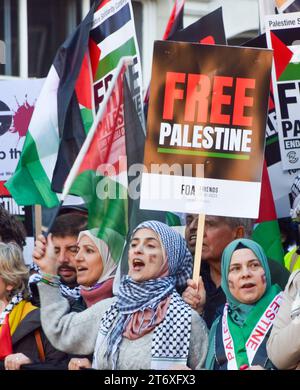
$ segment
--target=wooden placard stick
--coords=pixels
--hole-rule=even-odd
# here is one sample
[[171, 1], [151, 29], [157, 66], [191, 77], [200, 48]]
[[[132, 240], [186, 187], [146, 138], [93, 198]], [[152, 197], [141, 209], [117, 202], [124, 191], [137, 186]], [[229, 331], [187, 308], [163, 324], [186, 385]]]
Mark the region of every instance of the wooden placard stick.
[[42, 232], [42, 212], [41, 205], [36, 205], [34, 206], [35, 216], [35, 237], [37, 238]]
[[203, 240], [204, 230], [205, 218], [205, 214], [199, 214], [198, 217], [197, 234], [195, 251], [194, 260], [193, 277], [193, 281], [194, 281], [198, 284], [199, 279], [201, 262], [202, 250]]

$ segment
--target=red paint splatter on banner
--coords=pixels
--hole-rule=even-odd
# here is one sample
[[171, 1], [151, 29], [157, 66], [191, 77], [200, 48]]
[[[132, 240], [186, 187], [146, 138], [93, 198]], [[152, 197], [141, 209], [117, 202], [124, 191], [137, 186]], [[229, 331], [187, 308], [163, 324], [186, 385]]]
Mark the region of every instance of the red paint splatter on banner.
[[18, 104], [18, 108], [14, 116], [14, 125], [11, 131], [13, 133], [18, 133], [20, 138], [26, 135], [29, 125], [33, 112], [34, 108], [34, 104], [30, 105], [27, 100], [27, 94], [25, 97], [25, 102], [21, 105], [17, 102]]

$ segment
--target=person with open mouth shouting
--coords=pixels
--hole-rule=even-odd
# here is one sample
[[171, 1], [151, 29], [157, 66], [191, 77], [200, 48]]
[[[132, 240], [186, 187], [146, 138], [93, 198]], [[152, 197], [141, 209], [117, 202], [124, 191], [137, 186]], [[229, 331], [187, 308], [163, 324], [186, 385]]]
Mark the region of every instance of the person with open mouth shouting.
[[267, 356], [266, 343], [270, 334], [274, 319], [279, 309], [281, 301], [281, 294], [279, 285], [271, 285], [270, 271], [265, 253], [260, 245], [250, 239], [237, 239], [228, 244], [222, 255], [221, 274], [221, 286], [226, 296], [227, 302], [224, 307], [223, 312], [214, 322], [211, 328], [209, 336], [209, 349], [206, 361], [206, 368], [215, 370], [262, 369], [270, 369], [275, 367]]
[[[192, 272], [192, 257], [182, 236], [167, 225], [156, 221], [148, 221], [140, 224], [133, 233], [128, 256], [129, 273], [122, 278], [117, 296], [97, 303], [81, 313], [69, 313], [68, 302], [61, 297], [54, 281], [49, 283], [38, 283], [41, 298], [42, 322], [46, 333], [54, 344], [62, 350], [78, 354], [88, 354], [94, 352], [93, 367], [97, 369], [171, 369], [187, 367], [193, 369], [201, 369], [204, 365], [208, 345], [207, 328], [201, 317], [187, 304], [183, 300], [177, 291], [183, 291]], [[38, 261], [41, 271], [48, 274], [54, 273], [50, 238], [46, 256]]]

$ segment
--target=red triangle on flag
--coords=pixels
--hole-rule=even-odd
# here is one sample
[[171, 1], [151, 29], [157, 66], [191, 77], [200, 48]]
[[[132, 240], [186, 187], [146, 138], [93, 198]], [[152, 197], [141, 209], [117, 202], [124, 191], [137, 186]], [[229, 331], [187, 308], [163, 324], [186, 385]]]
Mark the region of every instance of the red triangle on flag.
[[290, 61], [293, 55], [293, 52], [275, 35], [272, 31], [271, 34], [272, 47], [274, 51], [274, 59], [276, 75], [276, 79], [278, 80], [283, 72], [286, 68]]
[[277, 219], [276, 211], [273, 196], [267, 168], [266, 161], [264, 160], [263, 170], [262, 174], [261, 193], [260, 201], [259, 216], [257, 221], [258, 223], [267, 221], [271, 221]]
[[13, 353], [12, 345], [12, 341], [10, 332], [9, 321], [9, 315], [7, 314], [2, 325], [0, 333], [0, 360], [4, 360], [5, 357]]
[[213, 36], [211, 35], [209, 35], [205, 37], [200, 40], [200, 43], [203, 44], [213, 44], [211, 45], [215, 44], [215, 40]]
[[89, 55], [85, 54], [78, 77], [76, 81], [75, 88], [76, 94], [78, 101], [79, 104], [84, 106], [89, 109], [92, 109], [92, 100], [90, 84], [91, 82], [91, 77], [89, 69], [89, 61], [88, 56]]

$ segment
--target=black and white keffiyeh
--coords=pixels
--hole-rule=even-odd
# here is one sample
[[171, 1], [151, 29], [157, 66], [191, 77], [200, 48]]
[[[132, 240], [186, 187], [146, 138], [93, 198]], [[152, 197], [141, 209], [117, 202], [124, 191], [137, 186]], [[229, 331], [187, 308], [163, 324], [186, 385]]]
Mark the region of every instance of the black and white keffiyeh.
[[80, 291], [80, 287], [78, 286], [71, 288], [66, 285], [62, 283], [61, 282], [59, 286], [61, 294], [66, 298], [71, 297], [75, 299], [79, 299], [81, 296]]
[[152, 309], [154, 314], [150, 322], [146, 327], [141, 329], [151, 326], [155, 319], [156, 310], [160, 302], [171, 295], [172, 297], [164, 320], [155, 328], [152, 343], [152, 351], [151, 368], [164, 368], [171, 363], [186, 364], [188, 355], [191, 324], [191, 308], [182, 299], [176, 291], [176, 287], [182, 289], [186, 284], [186, 280], [191, 277], [192, 269], [192, 257], [182, 236], [165, 224], [155, 221], [147, 221], [139, 225], [135, 230], [146, 228], [153, 230], [159, 237], [166, 253], [169, 271], [168, 276], [139, 283], [134, 281], [128, 276], [123, 277], [116, 302], [107, 311], [102, 318], [100, 325], [99, 333], [94, 353], [94, 367], [98, 350], [104, 346], [104, 340], [107, 344], [106, 358], [112, 357], [112, 365], [114, 370], [117, 366], [119, 349], [123, 333], [133, 314], [138, 311], [142, 312], [146, 309]]
[[22, 293], [16, 293], [18, 294], [14, 295], [10, 301], [1, 313], [0, 316], [0, 326], [2, 325], [7, 314], [11, 313], [11, 312], [15, 306], [23, 300], [23, 296]]
[[[75, 299], [79, 299], [81, 296], [80, 291], [80, 287], [78, 286], [74, 287], [76, 288], [71, 288], [66, 285], [62, 283], [60, 283], [59, 286], [61, 294], [66, 298], [67, 298], [71, 297]], [[36, 284], [40, 281], [42, 277], [40, 274], [36, 273], [36, 274], [31, 275], [29, 279], [29, 289], [32, 284]]]

